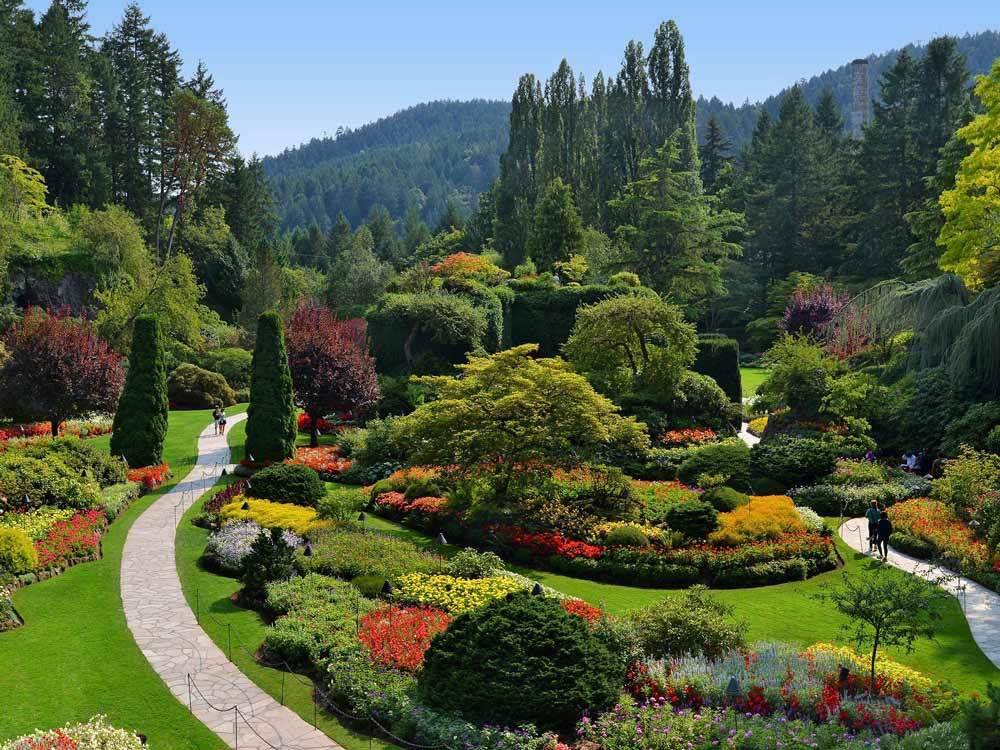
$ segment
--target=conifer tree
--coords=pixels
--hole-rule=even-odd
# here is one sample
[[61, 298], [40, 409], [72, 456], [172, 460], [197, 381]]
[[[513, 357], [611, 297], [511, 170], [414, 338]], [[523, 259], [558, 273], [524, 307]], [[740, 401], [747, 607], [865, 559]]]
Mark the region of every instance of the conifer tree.
[[159, 464], [162, 460], [163, 445], [168, 423], [167, 377], [164, 344], [158, 319], [153, 315], [141, 315], [134, 321], [132, 344], [124, 387], [115, 414], [110, 445], [112, 455], [123, 456], [132, 468]]
[[292, 457], [295, 451], [296, 425], [293, 386], [288, 361], [281, 318], [275, 311], [262, 313], [258, 320], [256, 340], [251, 367], [249, 405], [247, 410], [246, 443], [247, 458], [257, 463], [270, 461], [279, 462]]
[[551, 270], [556, 262], [567, 260], [575, 252], [579, 250], [582, 240], [582, 224], [574, 203], [571, 187], [557, 177], [550, 182], [535, 208], [535, 217], [527, 243], [527, 253], [541, 270]]
[[701, 178], [706, 191], [714, 194], [717, 181], [723, 169], [730, 160], [728, 154], [731, 144], [725, 137], [718, 119], [713, 115], [707, 123], [704, 144], [700, 147], [701, 170]]

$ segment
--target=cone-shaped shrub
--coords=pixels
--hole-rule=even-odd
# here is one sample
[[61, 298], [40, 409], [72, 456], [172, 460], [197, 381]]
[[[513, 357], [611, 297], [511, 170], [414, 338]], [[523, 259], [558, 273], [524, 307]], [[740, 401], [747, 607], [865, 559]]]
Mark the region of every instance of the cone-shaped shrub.
[[293, 387], [288, 362], [281, 319], [276, 312], [266, 312], [259, 316], [255, 350], [251, 364], [250, 395], [245, 445], [248, 458], [255, 462], [281, 461], [294, 456], [297, 426], [293, 396]]
[[135, 320], [132, 347], [125, 384], [116, 409], [110, 445], [111, 454], [123, 456], [131, 468], [161, 464], [168, 417], [167, 377], [164, 346], [158, 319], [151, 315], [142, 315]]

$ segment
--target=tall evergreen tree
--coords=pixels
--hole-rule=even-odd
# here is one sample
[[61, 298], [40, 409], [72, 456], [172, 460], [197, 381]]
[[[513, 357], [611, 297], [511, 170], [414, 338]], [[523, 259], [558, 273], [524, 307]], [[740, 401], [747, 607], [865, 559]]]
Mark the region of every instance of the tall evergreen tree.
[[158, 319], [153, 315], [140, 315], [135, 319], [127, 375], [115, 414], [110, 445], [112, 455], [123, 456], [131, 468], [161, 464], [168, 419], [167, 377], [165, 349]]
[[706, 191], [714, 194], [717, 182], [721, 173], [730, 160], [728, 153], [731, 147], [731, 143], [726, 138], [717, 117], [711, 116], [706, 126], [705, 141], [700, 148], [701, 172], [701, 179]]
[[281, 318], [275, 311], [262, 313], [258, 320], [256, 342], [251, 366], [249, 406], [247, 410], [248, 418], [246, 429], [246, 449], [248, 458], [255, 462], [279, 462], [294, 456], [297, 429], [292, 380], [288, 363]]
[[540, 270], [553, 270], [555, 263], [569, 259], [570, 255], [579, 251], [582, 240], [583, 230], [580, 218], [573, 201], [572, 188], [556, 176], [546, 187], [535, 208], [535, 217], [526, 247], [527, 254]]
[[649, 129], [648, 144], [657, 149], [679, 129], [678, 142], [683, 170], [697, 174], [699, 169], [695, 122], [695, 107], [689, 77], [689, 69], [685, 59], [684, 42], [679, 29], [673, 19], [660, 24], [655, 33], [653, 45], [648, 56], [649, 106]]
[[331, 263], [335, 263], [337, 259], [347, 247], [351, 239], [351, 227], [349, 222], [343, 212], [339, 212], [337, 218], [327, 235], [327, 255], [331, 259]]

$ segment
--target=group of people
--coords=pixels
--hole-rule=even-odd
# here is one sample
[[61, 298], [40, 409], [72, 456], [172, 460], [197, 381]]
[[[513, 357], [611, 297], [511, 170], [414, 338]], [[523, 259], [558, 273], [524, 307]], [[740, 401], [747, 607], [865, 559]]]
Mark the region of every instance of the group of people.
[[227, 422], [226, 415], [224, 407], [221, 404], [216, 406], [213, 412], [213, 416], [214, 434], [224, 436]]
[[893, 531], [892, 523], [886, 510], [880, 510], [877, 501], [872, 500], [870, 506], [866, 511], [866, 517], [868, 524], [869, 553], [874, 552], [883, 561], [887, 561], [889, 539]]
[[910, 452], [903, 455], [903, 462], [899, 468], [920, 475], [926, 475], [930, 473], [932, 466], [932, 461], [930, 457], [926, 452], [921, 450], [917, 453]]

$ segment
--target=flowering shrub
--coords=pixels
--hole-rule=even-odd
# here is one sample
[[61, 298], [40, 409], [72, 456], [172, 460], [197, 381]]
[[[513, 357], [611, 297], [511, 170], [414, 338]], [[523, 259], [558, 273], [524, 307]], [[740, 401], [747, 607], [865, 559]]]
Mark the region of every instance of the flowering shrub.
[[[277, 503], [266, 500], [255, 499], [237, 495], [219, 510], [219, 519], [224, 526], [229, 521], [250, 520], [265, 528], [279, 528], [291, 531], [300, 536], [304, 536], [317, 530], [330, 526], [330, 522], [318, 519], [316, 509], [288, 503]], [[244, 504], [250, 506], [244, 510]]]
[[37, 730], [32, 734], [0, 743], [0, 750], [142, 750], [143, 746], [138, 736], [132, 732], [111, 726], [103, 716], [96, 716], [86, 723], [65, 726], [61, 729], [43, 731]]
[[659, 442], [667, 446], [673, 446], [695, 444], [710, 442], [716, 439], [716, 435], [715, 431], [709, 428], [685, 428], [681, 429], [669, 430], [660, 435]]
[[[250, 551], [253, 543], [263, 531], [262, 527], [253, 521], [239, 521], [225, 525], [209, 536], [205, 551], [205, 558], [223, 571], [232, 574], [241, 573], [243, 560]], [[301, 537], [286, 529], [282, 535], [285, 543], [294, 548], [300, 547], [303, 543]]]
[[45, 536], [56, 522], [68, 520], [73, 517], [75, 511], [71, 509], [63, 509], [47, 507], [43, 507], [23, 513], [6, 513], [0, 516], [0, 527], [4, 527], [18, 529], [33, 541], [37, 540]]
[[800, 516], [796, 513], [791, 499], [786, 496], [760, 496], [750, 498], [750, 502], [732, 511], [719, 514], [717, 518], [719, 529], [709, 535], [709, 541], [718, 546], [734, 546], [756, 540], [776, 540], [785, 534], [804, 531], [806, 527]]
[[348, 470], [352, 464], [351, 460], [339, 456], [339, 448], [335, 446], [321, 446], [316, 448], [300, 447], [296, 450], [296, 456], [286, 462], [289, 463], [303, 465], [313, 469], [325, 479], [339, 475]]
[[45, 536], [35, 542], [35, 547], [38, 557], [39, 568], [44, 569], [64, 564], [74, 558], [88, 557], [99, 553], [101, 531], [107, 526], [107, 520], [103, 511], [92, 510], [78, 513], [68, 520], [55, 522]]
[[400, 577], [398, 598], [404, 601], [433, 606], [455, 615], [466, 613], [483, 606], [492, 600], [502, 598], [509, 594], [524, 589], [520, 583], [506, 576], [498, 576], [475, 579], [466, 579], [445, 575], [432, 575], [421, 573], [411, 573]]
[[751, 434], [761, 438], [768, 424], [768, 416], [766, 415], [750, 420], [748, 423], [747, 431]]
[[390, 606], [372, 612], [361, 618], [358, 639], [368, 650], [376, 663], [411, 672], [416, 671], [422, 665], [424, 656], [434, 636], [446, 629], [452, 619], [446, 612], [427, 606], [404, 607]]
[[147, 491], [151, 491], [161, 485], [169, 475], [169, 467], [166, 463], [162, 463], [154, 466], [143, 467], [132, 469], [128, 472], [128, 481], [141, 482]]
[[509, 273], [492, 263], [483, 256], [462, 252], [458, 252], [450, 255], [430, 267], [431, 273], [442, 278], [455, 279], [469, 279], [476, 280], [489, 284], [496, 284], [509, 277]]
[[593, 527], [594, 534], [600, 539], [604, 539], [610, 534], [618, 529], [627, 529], [634, 530], [642, 534], [654, 545], [660, 545], [669, 546], [670, 539], [670, 535], [664, 533], [663, 529], [647, 524], [643, 524], [632, 522], [616, 521], [600, 523]]
[[643, 510], [643, 515], [647, 520], [656, 521], [662, 518], [669, 507], [676, 504], [693, 501], [699, 497], [698, 492], [677, 481], [660, 481], [632, 480], [631, 485], [632, 491], [642, 504]]
[[204, 503], [202, 514], [211, 522], [215, 523], [223, 506], [233, 501], [235, 497], [244, 495], [247, 483], [243, 478], [234, 482], [216, 493]]
[[822, 533], [826, 528], [825, 522], [821, 516], [810, 508], [795, 506], [794, 510], [810, 532], [818, 533]]
[[600, 608], [592, 605], [582, 600], [578, 599], [567, 598], [561, 601], [564, 610], [585, 620], [587, 623], [592, 624], [600, 620], [604, 613]]
[[957, 517], [951, 507], [939, 501], [922, 498], [902, 502], [887, 509], [895, 531], [929, 543], [938, 555], [962, 561], [963, 570], [976, 569], [984, 570], [992, 567], [991, 554], [988, 546], [977, 538], [972, 530]]
[[[340, 422], [334, 422], [321, 417], [317, 421], [317, 425], [319, 433], [324, 435], [333, 433], [342, 430], [344, 426], [342, 422], [349, 421], [354, 418], [349, 412], [345, 412], [337, 416]], [[308, 414], [301, 412], [297, 418], [297, 428], [300, 433], [311, 434], [312, 428], [311, 420]]]
[[[107, 419], [89, 419], [87, 420], [67, 420], [60, 425], [59, 432], [60, 436], [70, 435], [80, 437], [95, 437], [111, 433], [112, 422]], [[0, 442], [19, 439], [40, 437], [46, 438], [51, 436], [51, 422], [36, 422], [25, 424], [19, 424], [0, 427]]]
[[889, 481], [889, 470], [884, 466], [874, 461], [843, 459], [838, 459], [836, 463], [836, 469], [829, 477], [827, 481], [835, 485], [863, 485], [877, 483], [883, 483]]
[[596, 559], [602, 557], [605, 548], [582, 541], [569, 539], [560, 534], [551, 532], [529, 533], [515, 526], [493, 526], [488, 529], [505, 538], [514, 546], [526, 548], [539, 557], [559, 556], [571, 559], [578, 557], [589, 559]]

